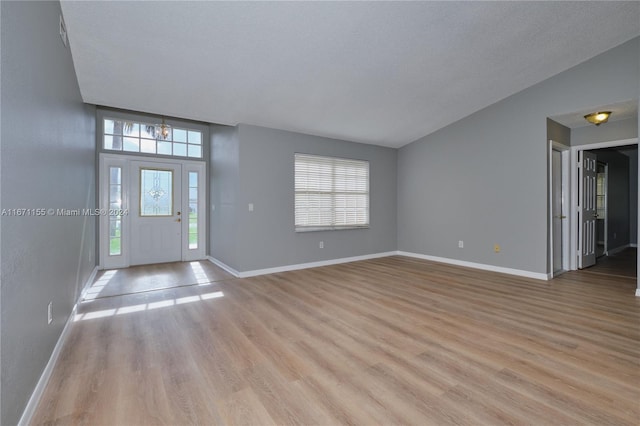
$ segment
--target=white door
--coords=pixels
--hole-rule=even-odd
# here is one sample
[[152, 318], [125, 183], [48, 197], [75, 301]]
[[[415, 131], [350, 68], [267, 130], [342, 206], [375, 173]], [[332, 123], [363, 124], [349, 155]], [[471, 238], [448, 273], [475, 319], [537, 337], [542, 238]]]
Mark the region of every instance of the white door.
[[136, 265], [169, 262], [182, 260], [182, 185], [181, 180], [182, 176], [181, 163], [132, 161], [130, 165], [131, 188], [130, 195], [130, 265]]
[[580, 171], [580, 182], [581, 204], [580, 208], [581, 236], [581, 253], [579, 257], [579, 268], [585, 268], [594, 265], [596, 261], [596, 220], [597, 216], [596, 201], [597, 158], [596, 155], [586, 151], [581, 151], [580, 162], [581, 166]]
[[563, 210], [562, 167], [562, 153], [556, 150], [552, 150], [552, 219], [553, 251], [553, 272], [555, 274], [563, 270], [563, 229], [566, 216]]

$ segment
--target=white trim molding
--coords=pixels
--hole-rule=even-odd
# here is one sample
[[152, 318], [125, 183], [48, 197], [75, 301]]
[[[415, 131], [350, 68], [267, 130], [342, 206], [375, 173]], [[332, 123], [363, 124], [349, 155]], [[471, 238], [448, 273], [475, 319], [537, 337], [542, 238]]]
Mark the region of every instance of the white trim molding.
[[628, 248], [632, 247], [632, 245], [630, 244], [625, 244], [627, 245], [623, 245], [610, 250], [608, 250], [607, 255], [609, 256], [614, 255]]
[[640, 297], [640, 288], [637, 288], [635, 294], [636, 297]]
[[421, 254], [402, 251], [398, 251], [397, 254], [401, 256], [411, 257], [426, 260], [442, 263], [465, 267], [501, 273], [518, 276], [542, 280], [549, 280], [552, 278], [552, 274], [546, 273], [540, 273], [529, 271], [502, 267], [454, 259], [440, 257]]
[[[577, 163], [579, 151], [626, 146], [638, 144], [638, 137], [635, 138], [609, 141], [590, 144], [575, 145], [571, 146], [571, 193], [570, 206], [577, 206], [579, 202], [579, 195], [578, 167]], [[579, 269], [578, 259], [580, 251], [580, 247], [578, 244], [579, 235], [581, 227], [574, 225], [578, 223], [578, 208], [572, 208], [570, 212], [570, 238], [571, 246], [570, 269], [575, 270]], [[640, 275], [638, 278], [638, 284], [640, 287]], [[640, 180], [640, 172], [638, 177]], [[637, 234], [640, 235], [640, 230]]]
[[77, 304], [73, 308], [73, 309], [68, 318], [42, 374], [25, 408], [18, 424], [18, 426], [25, 426], [31, 424], [33, 416], [40, 401], [44, 393], [46, 387], [52, 375], [53, 371], [61, 352], [63, 346], [68, 336], [71, 324], [76, 314]]
[[84, 286], [80, 294], [78, 302], [76, 304], [80, 301], [85, 299], [84, 298], [86, 294], [86, 293], [94, 282], [98, 272], [100, 270], [99, 266], [95, 266], [93, 270], [86, 281]]
[[245, 278], [269, 274], [291, 271], [340, 264], [372, 259], [392, 256], [397, 255], [397, 251], [389, 251], [391, 252], [386, 252], [343, 258], [288, 265], [283, 266], [239, 272], [220, 261], [212, 257], [208, 257], [208, 260], [235, 276], [239, 278]]
[[459, 260], [433, 256], [401, 251], [390, 251], [359, 256], [326, 260], [261, 269], [240, 272], [230, 267], [223, 262], [210, 256], [206, 258], [216, 265], [238, 278], [245, 278], [269, 274], [298, 270], [353, 262], [378, 258], [393, 256], [403, 256], [410, 257], [442, 263], [477, 269], [542, 280], [548, 280], [552, 278], [552, 274], [541, 273], [502, 267]]
[[212, 263], [216, 265], [232, 275], [237, 278], [240, 277], [240, 273], [223, 262], [211, 256], [207, 256], [206, 259], [210, 261]]
[[98, 271], [97, 265], [92, 271], [85, 283], [77, 301], [72, 310], [59, 337], [48, 361], [28, 402], [18, 423], [18, 426], [25, 426], [31, 424], [33, 416], [53, 372], [53, 370], [61, 353], [64, 344], [68, 337], [71, 326], [75, 317], [78, 305], [83, 298], [86, 292], [94, 281]]

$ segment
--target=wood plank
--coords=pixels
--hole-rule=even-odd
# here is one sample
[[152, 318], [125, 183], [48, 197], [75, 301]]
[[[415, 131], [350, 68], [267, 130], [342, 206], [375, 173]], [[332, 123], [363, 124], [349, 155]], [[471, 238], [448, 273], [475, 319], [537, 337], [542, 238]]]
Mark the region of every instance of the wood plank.
[[[443, 424], [602, 424], [637, 425], [640, 421], [640, 365], [640, 298], [634, 297], [635, 281], [585, 272], [571, 272], [547, 282], [396, 256], [366, 261], [234, 280], [210, 267], [211, 282], [195, 286], [193, 271], [187, 264], [166, 264], [129, 271], [130, 289], [124, 272], [103, 295], [123, 290], [127, 295], [100, 298], [82, 303], [31, 424]], [[164, 290], [135, 292], [156, 283], [174, 283]]]

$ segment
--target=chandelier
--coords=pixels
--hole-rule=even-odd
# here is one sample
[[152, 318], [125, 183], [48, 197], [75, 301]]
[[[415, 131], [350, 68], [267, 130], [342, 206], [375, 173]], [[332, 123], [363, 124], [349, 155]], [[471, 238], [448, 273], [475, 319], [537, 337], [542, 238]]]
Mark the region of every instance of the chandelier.
[[155, 131], [156, 139], [159, 140], [165, 140], [170, 139], [171, 131], [171, 126], [165, 123], [165, 120], [163, 116], [161, 124], [156, 124], [155, 127]]

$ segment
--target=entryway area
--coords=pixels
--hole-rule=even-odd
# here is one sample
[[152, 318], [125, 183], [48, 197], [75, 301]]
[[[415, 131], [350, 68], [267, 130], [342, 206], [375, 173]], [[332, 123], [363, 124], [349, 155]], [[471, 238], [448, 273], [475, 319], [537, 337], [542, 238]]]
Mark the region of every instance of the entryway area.
[[87, 302], [110, 297], [154, 292], [181, 287], [210, 285], [214, 283], [234, 278], [233, 276], [207, 260], [201, 261], [177, 262], [137, 266], [120, 269], [103, 270], [99, 272], [90, 288], [84, 293], [82, 301]]
[[111, 154], [100, 154], [100, 161], [100, 263], [103, 269], [125, 268], [131, 266], [182, 261], [203, 260], [206, 255], [206, 216], [205, 211], [206, 183], [205, 162]]

